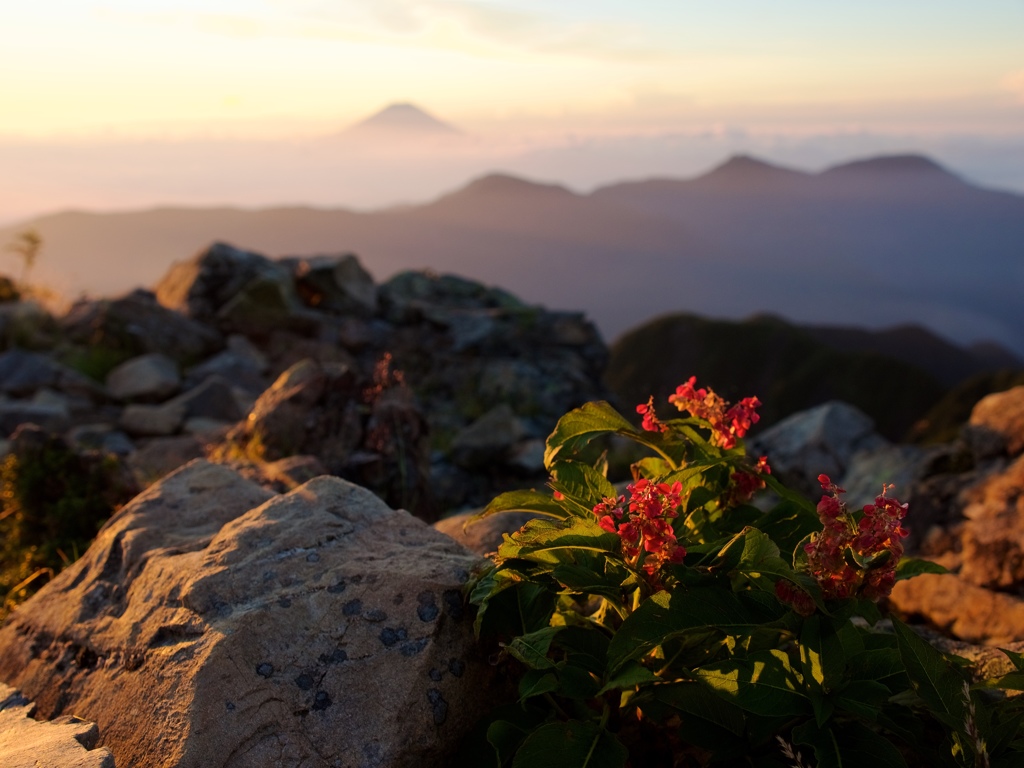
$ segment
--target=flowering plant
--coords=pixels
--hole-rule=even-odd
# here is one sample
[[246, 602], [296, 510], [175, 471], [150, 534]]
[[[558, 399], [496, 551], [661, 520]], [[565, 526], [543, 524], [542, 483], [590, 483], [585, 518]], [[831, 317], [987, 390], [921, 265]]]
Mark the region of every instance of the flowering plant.
[[[905, 506], [884, 492], [861, 511], [853, 514], [840, 499], [843, 491], [822, 474], [823, 497], [817, 506], [784, 488], [771, 474], [768, 459], [747, 457], [742, 438], [758, 418], [756, 397], [732, 405], [691, 378], [670, 399], [682, 416], [662, 420], [652, 400], [636, 408], [643, 421], [638, 429], [606, 403], [590, 403], [564, 416], [548, 439], [545, 458], [551, 492], [516, 491], [500, 495], [479, 516], [527, 510], [539, 515], [503, 541], [492, 562], [470, 586], [478, 636], [499, 644], [499, 655], [523, 666], [518, 702], [495, 711], [477, 741], [481, 764], [525, 768], [564, 766], [720, 765], [772, 768], [796, 764], [801, 749], [816, 766], [970, 766], [1011, 764], [1023, 713], [1013, 698], [994, 708], [965, 685], [961, 669], [894, 617], [890, 633], [873, 629], [882, 617], [877, 603], [899, 579], [942, 568], [903, 556]], [[589, 442], [610, 435], [636, 442], [649, 454], [632, 465], [632, 479], [617, 489], [607, 478], [607, 459], [584, 460]], [[765, 487], [775, 495], [774, 504], [751, 505], [752, 496]], [[1018, 672], [992, 684], [1014, 688]]]

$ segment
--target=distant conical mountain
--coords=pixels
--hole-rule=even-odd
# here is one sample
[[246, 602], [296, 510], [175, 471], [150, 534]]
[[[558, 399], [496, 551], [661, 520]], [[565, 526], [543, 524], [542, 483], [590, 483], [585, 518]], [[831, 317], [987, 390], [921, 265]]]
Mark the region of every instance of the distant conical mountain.
[[343, 135], [364, 138], [404, 136], [424, 136], [457, 135], [461, 133], [457, 128], [435, 117], [424, 110], [410, 103], [397, 103], [388, 106], [367, 118], [353, 125], [345, 131]]

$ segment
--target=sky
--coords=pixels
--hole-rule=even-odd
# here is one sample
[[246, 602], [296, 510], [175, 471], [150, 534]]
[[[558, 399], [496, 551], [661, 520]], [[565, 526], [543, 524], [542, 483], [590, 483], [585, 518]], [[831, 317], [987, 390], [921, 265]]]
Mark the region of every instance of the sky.
[[[190, 163], [202, 169], [225, 153], [210, 142], [241, 142], [265, 154], [268, 142], [295, 142], [329, 135], [393, 102], [413, 102], [476, 137], [475, 162], [455, 163], [471, 175], [490, 162], [582, 187], [663, 167], [683, 174], [713, 163], [717, 153], [747, 148], [804, 167], [848, 159], [841, 154], [917, 149], [934, 152], [979, 183], [1024, 190], [1024, 0], [864, 0], [853, 4], [816, 0], [561, 0], [362, 0], [49, 0], [45, 3], [0, 0], [0, 178], [0, 221], [60, 206], [119, 207], [167, 202], [267, 204], [276, 179], [262, 197], [242, 184], [237, 192], [196, 175], [192, 193], [169, 157], [192, 148]], [[339, 190], [333, 203], [364, 206], [403, 201], [392, 191], [362, 197]], [[332, 203], [332, 199], [295, 181], [282, 202]], [[403, 186], [414, 196], [458, 183], [452, 174]], [[124, 165], [141, 154], [151, 185], [127, 183]]]

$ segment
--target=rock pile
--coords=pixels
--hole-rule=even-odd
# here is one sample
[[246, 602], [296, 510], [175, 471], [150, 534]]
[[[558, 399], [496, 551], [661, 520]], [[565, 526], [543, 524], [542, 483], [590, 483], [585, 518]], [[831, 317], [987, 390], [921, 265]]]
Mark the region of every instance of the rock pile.
[[608, 352], [592, 324], [580, 315], [528, 306], [506, 292], [457, 277], [407, 271], [378, 286], [352, 254], [273, 260], [219, 243], [171, 269], [152, 291], [138, 290], [117, 299], [82, 300], [58, 320], [15, 299], [0, 308], [0, 441], [26, 421], [63, 436], [82, 450], [100, 450], [122, 456], [142, 487], [195, 457], [212, 456], [281, 491], [324, 471], [354, 480], [381, 493], [387, 501], [431, 520], [446, 511], [480, 505], [502, 489], [542, 478], [542, 442], [562, 413], [588, 400], [607, 397], [600, 381]]

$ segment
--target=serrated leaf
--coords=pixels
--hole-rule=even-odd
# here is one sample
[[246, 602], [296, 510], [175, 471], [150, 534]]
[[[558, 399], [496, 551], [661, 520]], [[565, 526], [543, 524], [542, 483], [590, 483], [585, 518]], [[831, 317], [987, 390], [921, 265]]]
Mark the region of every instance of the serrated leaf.
[[608, 669], [613, 675], [627, 661], [639, 659], [664, 642], [687, 631], [699, 628], [710, 628], [730, 634], [741, 634], [758, 628], [760, 623], [733, 593], [719, 588], [678, 589], [672, 593], [665, 591], [655, 593], [625, 620], [610, 643], [608, 654]]
[[766, 716], [797, 715], [808, 715], [811, 710], [810, 702], [802, 692], [803, 684], [791, 666], [787, 655], [781, 650], [772, 650], [752, 653], [745, 657], [738, 657], [700, 667], [694, 670], [694, 674], [727, 700], [739, 707], [754, 714]]
[[628, 755], [627, 750], [615, 736], [592, 721], [573, 720], [566, 722], [554, 722], [541, 726], [524, 740], [515, 757], [512, 768], [624, 768]]
[[570, 522], [539, 519], [530, 520], [517, 533], [506, 537], [498, 549], [498, 560], [517, 558], [549, 563], [575, 562], [574, 551], [614, 552], [619, 548], [618, 536], [601, 529], [595, 517], [589, 518], [572, 518]]
[[742, 754], [745, 750], [746, 720], [743, 710], [719, 696], [698, 679], [656, 686], [648, 689], [649, 696], [681, 713], [680, 737], [688, 742], [712, 751], [719, 757]]
[[531, 669], [537, 669], [541, 670], [555, 668], [555, 663], [547, 657], [551, 644], [556, 635], [563, 630], [564, 626], [549, 626], [517, 637], [505, 647], [508, 653]]
[[945, 574], [950, 572], [945, 567], [933, 562], [922, 559], [903, 557], [896, 567], [896, 580], [898, 581], [924, 574]]
[[647, 683], [660, 680], [653, 672], [635, 661], [631, 661], [626, 664], [613, 676], [607, 682], [601, 689], [598, 695], [602, 695], [611, 690], [632, 688]]
[[550, 486], [565, 496], [567, 501], [573, 502], [573, 509], [578, 516], [593, 517], [593, 508], [605, 498], [618, 496], [614, 487], [601, 472], [586, 463], [574, 461], [558, 461], [551, 469], [552, 477]]
[[595, 438], [604, 434], [619, 434], [631, 437], [639, 437], [637, 430], [606, 401], [587, 403], [563, 416], [558, 422], [554, 430], [547, 439], [544, 460], [545, 467], [550, 470], [559, 454], [565, 449], [571, 451], [580, 449]]

